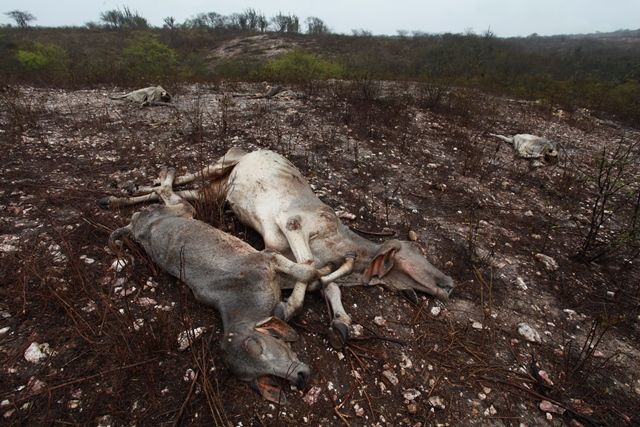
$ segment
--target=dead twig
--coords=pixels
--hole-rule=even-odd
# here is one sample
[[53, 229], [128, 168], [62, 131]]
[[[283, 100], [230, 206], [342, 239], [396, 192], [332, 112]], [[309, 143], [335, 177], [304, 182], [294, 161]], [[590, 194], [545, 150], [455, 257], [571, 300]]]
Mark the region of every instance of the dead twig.
[[173, 423], [174, 427], [180, 425], [181, 420], [186, 410], [188, 404], [193, 394], [198, 378], [200, 374], [200, 371], [197, 371], [194, 376], [188, 393], [182, 405], [176, 418]]
[[343, 414], [339, 411], [339, 407], [343, 405], [341, 404], [339, 405], [335, 400], [329, 390], [327, 384], [327, 382], [322, 374], [322, 372], [319, 368], [315, 360], [314, 359], [314, 364], [316, 371], [319, 374], [326, 393], [331, 401], [333, 405], [333, 410], [336, 415], [344, 422], [347, 427], [350, 427], [350, 424]]
[[369, 231], [360, 229], [353, 226], [348, 227], [353, 231], [358, 232], [364, 234], [376, 236], [386, 236], [386, 237], [390, 236], [394, 236], [397, 234], [396, 231], [390, 230], [392, 231], [385, 231], [381, 232]]
[[606, 424], [593, 418], [574, 410], [563, 403], [548, 397], [515, 383], [505, 380], [483, 376], [480, 376], [479, 379], [498, 383], [516, 388], [529, 394], [539, 399], [547, 401], [566, 410], [568, 412], [573, 416], [589, 424], [594, 427], [606, 427]]

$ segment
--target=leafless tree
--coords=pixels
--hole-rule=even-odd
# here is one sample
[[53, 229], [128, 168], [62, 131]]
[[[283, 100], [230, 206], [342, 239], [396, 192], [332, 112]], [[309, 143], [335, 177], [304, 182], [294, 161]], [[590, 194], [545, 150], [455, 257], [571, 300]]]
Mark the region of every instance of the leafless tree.
[[279, 13], [271, 18], [275, 31], [279, 32], [296, 33], [300, 33], [299, 18], [295, 15], [286, 15]]
[[319, 18], [315, 17], [308, 17], [305, 22], [307, 25], [307, 33], [310, 34], [320, 35], [325, 34], [329, 34], [330, 30], [323, 20]]
[[15, 21], [17, 26], [21, 28], [28, 28], [30, 22], [36, 20], [35, 16], [26, 11], [14, 10], [4, 14], [9, 17]]
[[165, 17], [163, 21], [164, 21], [164, 26], [167, 28], [171, 29], [175, 29], [176, 25], [176, 21], [174, 17]]

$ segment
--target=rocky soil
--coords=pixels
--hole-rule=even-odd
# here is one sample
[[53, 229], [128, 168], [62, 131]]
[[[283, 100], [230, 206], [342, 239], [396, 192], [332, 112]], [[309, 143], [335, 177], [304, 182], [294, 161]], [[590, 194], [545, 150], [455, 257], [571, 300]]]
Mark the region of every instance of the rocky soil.
[[[305, 100], [235, 98], [224, 94], [262, 92], [262, 85], [234, 84], [171, 87], [177, 107], [147, 107], [108, 99], [126, 88], [68, 91], [21, 87], [1, 92], [0, 281], [0, 425], [176, 426], [329, 426], [640, 426], [640, 277], [633, 247], [617, 246], [616, 255], [590, 262], [576, 259], [591, 226], [599, 173], [597, 154], [640, 144], [639, 132], [579, 109], [568, 111], [544, 104], [505, 99], [487, 94], [415, 84], [382, 84], [368, 81], [315, 83]], [[321, 199], [342, 214], [344, 223], [376, 242], [392, 237], [417, 240], [432, 263], [455, 279], [457, 288], [445, 304], [421, 294], [418, 305], [380, 285], [343, 288], [344, 303], [355, 323], [350, 342], [341, 352], [331, 349], [326, 338], [327, 312], [322, 295], [308, 294], [303, 312], [291, 322], [301, 337], [292, 347], [312, 369], [312, 378], [305, 390], [287, 389], [288, 404], [276, 408], [230, 374], [216, 353], [222, 325], [215, 309], [197, 304], [187, 287], [155, 266], [133, 241], [125, 246], [136, 262], [118, 272], [106, 244], [110, 232], [125, 224], [138, 207], [104, 210], [96, 201], [105, 195], [121, 195], [129, 183], [150, 184], [162, 165], [175, 166], [181, 175], [218, 160], [231, 146], [272, 149], [286, 156], [301, 170]], [[487, 132], [505, 134], [532, 133], [556, 140], [561, 148], [559, 163], [536, 169]], [[225, 205], [206, 199], [196, 205], [200, 218], [261, 248], [260, 236], [240, 224]], [[198, 328], [204, 333], [191, 343], [180, 342], [181, 333]], [[602, 233], [616, 234], [615, 211]], [[629, 161], [624, 172], [637, 178], [637, 163]]]

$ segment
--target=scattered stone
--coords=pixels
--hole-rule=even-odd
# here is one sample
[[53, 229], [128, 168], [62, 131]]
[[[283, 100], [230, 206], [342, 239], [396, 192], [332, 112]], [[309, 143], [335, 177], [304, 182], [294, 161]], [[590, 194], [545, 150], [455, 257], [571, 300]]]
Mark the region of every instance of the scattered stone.
[[573, 319], [573, 318], [576, 314], [577, 313], [573, 310], [569, 309], [563, 309], [562, 311], [570, 318], [568, 319]]
[[528, 288], [525, 282], [521, 277], [517, 277], [515, 280], [516, 287], [520, 290], [526, 291]]
[[487, 416], [494, 416], [498, 413], [496, 409], [492, 404], [491, 406], [484, 411], [484, 415]]
[[408, 234], [408, 237], [410, 241], [416, 241], [418, 240], [418, 236], [416, 232], [412, 230], [410, 230]]
[[79, 257], [81, 258], [79, 259], [84, 260], [85, 263], [91, 265], [89, 264], [93, 264], [95, 261], [95, 260], [86, 256], [87, 255], [83, 255]]
[[186, 331], [181, 332], [178, 336], [177, 340], [178, 344], [178, 351], [184, 351], [188, 348], [207, 331], [207, 327], [199, 327], [194, 329]]
[[545, 400], [544, 400], [540, 402], [539, 406], [540, 410], [541, 410], [546, 413], [553, 413], [562, 415], [565, 411], [565, 409], [560, 407]]
[[548, 271], [554, 271], [558, 270], [559, 267], [556, 261], [552, 258], [546, 255], [539, 253], [534, 256], [534, 258], [543, 264], [544, 268]]
[[192, 368], [188, 368], [183, 376], [183, 380], [186, 382], [191, 381], [194, 379], [196, 374], [195, 373]]
[[527, 341], [532, 342], [540, 343], [541, 339], [539, 333], [527, 324], [525, 323], [520, 323], [518, 326], [518, 333], [526, 339]]
[[27, 385], [24, 390], [26, 394], [30, 395], [34, 395], [39, 393], [43, 391], [46, 387], [46, 383], [40, 380], [34, 376], [32, 376], [28, 381]]
[[401, 360], [399, 364], [401, 368], [406, 369], [410, 369], [413, 365], [412, 361], [403, 353], [401, 353]]
[[97, 427], [112, 427], [113, 421], [113, 417], [110, 415], [106, 415], [99, 417], [96, 419]]
[[351, 325], [350, 331], [352, 336], [355, 337], [361, 337], [364, 331], [364, 327], [362, 325], [354, 323], [354, 324]]
[[439, 306], [435, 305], [437, 306], [433, 306], [430, 311], [433, 316], [436, 317], [439, 315], [440, 315], [442, 309]]
[[47, 358], [51, 353], [48, 343], [40, 344], [36, 342], [32, 342], [25, 352], [24, 355], [25, 360], [32, 363], [39, 363]]
[[416, 414], [418, 410], [418, 406], [416, 402], [410, 402], [407, 406], [407, 411], [411, 414]]
[[364, 409], [361, 407], [357, 403], [352, 407], [354, 408], [354, 412], [357, 417], [362, 417], [364, 414]]
[[428, 400], [429, 403], [433, 408], [438, 409], [444, 410], [446, 407], [440, 396], [430, 396]]
[[413, 401], [422, 394], [421, 393], [421, 392], [415, 389], [411, 388], [407, 389], [402, 392], [404, 398], [409, 401]]
[[120, 272], [125, 268], [128, 263], [128, 261], [124, 259], [117, 259], [112, 262], [110, 269], [117, 271], [115, 272]]
[[543, 370], [540, 370], [538, 373], [539, 376], [545, 384], [546, 385], [550, 387], [553, 387], [554, 385], [553, 381], [550, 378], [547, 372]]
[[323, 390], [322, 388], [317, 386], [314, 386], [309, 389], [309, 391], [303, 396], [302, 400], [309, 405], [312, 405], [316, 403]]
[[157, 305], [157, 303], [154, 299], [146, 297], [142, 297], [138, 299], [138, 304], [141, 306], [153, 306]]
[[381, 326], [386, 326], [387, 324], [386, 318], [385, 320], [384, 317], [380, 316], [376, 316], [373, 321], [376, 325]]
[[391, 372], [393, 371], [386, 370], [382, 372], [383, 381], [385, 379], [387, 383], [395, 387], [399, 384], [399, 382], [398, 378], [395, 373]]
[[480, 322], [476, 321], [472, 319], [470, 319], [472, 328], [479, 330], [482, 330], [483, 328], [483, 324]]

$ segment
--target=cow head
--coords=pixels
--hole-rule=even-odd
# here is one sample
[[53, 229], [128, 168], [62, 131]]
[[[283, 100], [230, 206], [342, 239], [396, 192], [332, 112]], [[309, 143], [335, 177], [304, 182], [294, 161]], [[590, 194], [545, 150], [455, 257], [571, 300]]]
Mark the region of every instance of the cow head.
[[558, 151], [557, 151], [555, 142], [551, 142], [549, 149], [544, 153], [544, 158], [545, 162], [549, 164], [553, 164], [557, 163], [558, 159]]
[[392, 289], [408, 291], [410, 295], [412, 290], [422, 291], [443, 300], [448, 298], [454, 286], [452, 278], [442, 273], [425, 259], [417, 243], [395, 240], [390, 240], [382, 245], [363, 273], [363, 281], [368, 284], [374, 279], [374, 284], [381, 283]]
[[233, 374], [241, 380], [246, 382], [266, 399], [272, 402], [282, 404], [286, 403], [286, 398], [279, 383], [278, 378], [285, 379], [297, 387], [303, 387], [310, 374], [310, 368], [299, 361], [295, 353], [291, 350], [289, 342], [296, 340], [298, 336], [294, 330], [282, 320], [272, 317], [254, 324], [238, 324], [226, 331], [221, 344], [223, 359]]
[[160, 100], [163, 102], [170, 103], [172, 99], [170, 94], [167, 91], [163, 90], [160, 95]]

